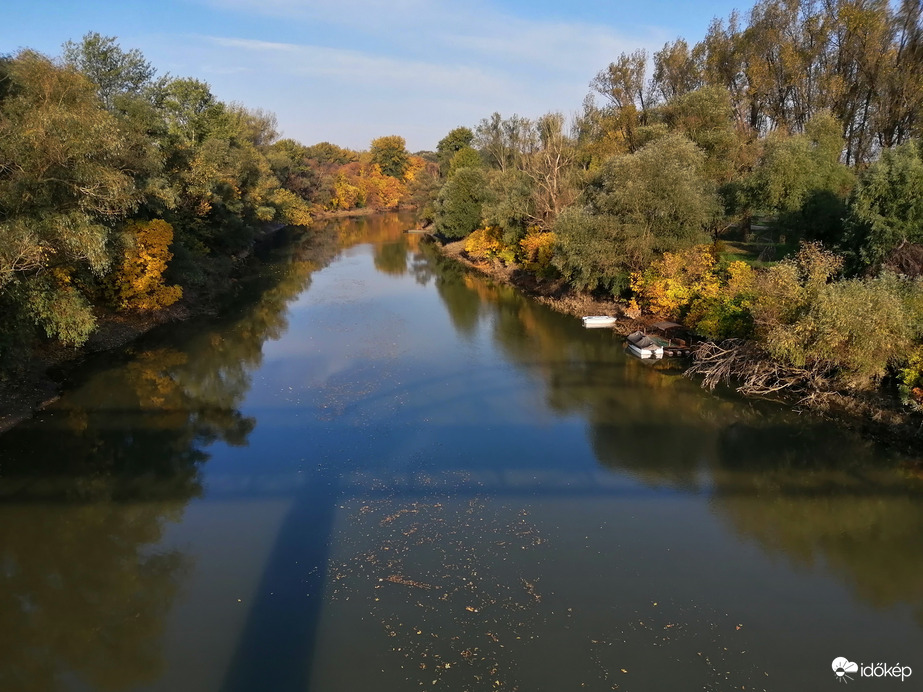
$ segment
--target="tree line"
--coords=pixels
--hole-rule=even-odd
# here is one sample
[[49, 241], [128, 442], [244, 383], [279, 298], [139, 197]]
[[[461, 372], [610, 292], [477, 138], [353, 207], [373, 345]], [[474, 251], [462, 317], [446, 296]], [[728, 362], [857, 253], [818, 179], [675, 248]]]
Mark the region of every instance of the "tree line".
[[923, 9], [917, 0], [761, 0], [746, 15], [714, 20], [703, 40], [693, 45], [680, 37], [650, 56], [645, 52], [624, 53], [593, 78], [590, 93], [572, 119], [553, 112], [535, 119], [494, 114], [472, 128], [461, 126], [446, 134], [437, 147], [441, 184], [421, 211], [445, 239], [464, 239], [468, 256], [500, 262], [577, 289], [623, 298], [631, 307], [681, 319], [708, 339], [745, 339], [748, 357], [732, 363], [718, 359], [722, 376], [753, 370], [757, 361], [772, 365], [749, 383], [752, 392], [788, 388], [806, 393], [821, 388], [868, 389], [896, 376], [906, 394], [923, 399], [923, 89]]
[[119, 311], [158, 311], [184, 297], [201, 296], [226, 283], [233, 264], [269, 225], [308, 225], [318, 213], [359, 207], [394, 208], [407, 197], [414, 178], [432, 164], [407, 152], [402, 137], [388, 136], [373, 140], [369, 151], [356, 152], [325, 143], [309, 146], [280, 137], [274, 114], [217, 99], [205, 81], [159, 74], [138, 50], [123, 50], [114, 38], [91, 33], [78, 42], [65, 43], [60, 57], [53, 59], [30, 50], [0, 57], [0, 316], [0, 368], [22, 363], [38, 344], [50, 342], [74, 347], [85, 342], [105, 315]]

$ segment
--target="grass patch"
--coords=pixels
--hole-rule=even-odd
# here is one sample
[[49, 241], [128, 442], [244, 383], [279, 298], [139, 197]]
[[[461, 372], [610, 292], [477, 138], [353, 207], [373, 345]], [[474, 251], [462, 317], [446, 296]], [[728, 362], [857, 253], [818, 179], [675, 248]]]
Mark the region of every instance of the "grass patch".
[[798, 247], [797, 243], [759, 242], [727, 241], [721, 241], [722, 248], [718, 257], [720, 267], [725, 268], [734, 261], [742, 261], [756, 268], [764, 268], [774, 265], [786, 257], [797, 253]]

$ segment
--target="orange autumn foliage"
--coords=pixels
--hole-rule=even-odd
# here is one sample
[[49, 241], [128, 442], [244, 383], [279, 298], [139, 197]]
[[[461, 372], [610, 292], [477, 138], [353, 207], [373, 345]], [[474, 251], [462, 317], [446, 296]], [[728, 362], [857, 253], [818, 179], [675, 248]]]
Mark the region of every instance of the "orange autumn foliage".
[[373, 164], [367, 168], [362, 169], [358, 184], [365, 190], [366, 205], [378, 210], [395, 209], [406, 193], [406, 189], [403, 183], [396, 178], [383, 174], [379, 164]]

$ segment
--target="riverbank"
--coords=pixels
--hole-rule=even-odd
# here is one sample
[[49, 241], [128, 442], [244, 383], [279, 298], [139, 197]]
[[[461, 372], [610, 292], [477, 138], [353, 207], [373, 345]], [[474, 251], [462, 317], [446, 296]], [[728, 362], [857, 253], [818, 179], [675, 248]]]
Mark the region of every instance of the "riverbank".
[[[84, 345], [74, 348], [48, 343], [38, 345], [31, 358], [14, 373], [0, 378], [0, 435], [58, 399], [67, 372], [76, 367], [89, 356], [124, 347], [156, 327], [201, 316], [214, 315], [221, 298], [233, 289], [234, 283], [233, 277], [228, 283], [199, 292], [187, 291], [178, 303], [156, 312], [136, 313], [114, 312], [102, 309], [96, 310], [97, 328]], [[278, 223], [267, 223], [257, 235], [253, 246], [233, 257], [235, 267], [231, 273], [239, 272], [251, 259], [255, 248], [275, 235], [286, 226]], [[371, 216], [383, 212], [370, 208], [315, 212], [312, 217], [315, 224], [340, 219]]]
[[[780, 395], [772, 398], [800, 411], [811, 411], [859, 433], [868, 439], [901, 449], [906, 452], [918, 454], [923, 437], [923, 414], [909, 409], [896, 398], [881, 392], [857, 392], [823, 391], [804, 397]], [[559, 312], [577, 317], [589, 315], [611, 315], [618, 319], [612, 329], [623, 336], [661, 320], [659, 316], [631, 313], [627, 305], [611, 300], [601, 300], [590, 295], [573, 291], [563, 280], [541, 281], [531, 274], [496, 262], [473, 261], [464, 251], [465, 240], [444, 244], [433, 242], [444, 255], [495, 280], [514, 286], [527, 295]], [[923, 457], [913, 472], [923, 474]], [[701, 381], [700, 375], [690, 375]]]
[[611, 300], [601, 300], [588, 294], [575, 292], [562, 280], [545, 281], [537, 279], [533, 274], [495, 262], [483, 262], [475, 261], [468, 257], [464, 251], [465, 239], [443, 245], [434, 240], [437, 246], [444, 255], [470, 268], [501, 282], [514, 286], [537, 301], [550, 307], [556, 311], [577, 317], [592, 315], [611, 315], [617, 320], [612, 329], [624, 336], [640, 329], [648, 327], [661, 318], [632, 313], [627, 305]]
[[345, 210], [325, 210], [311, 213], [314, 222], [336, 219], [353, 218], [385, 213], [394, 213], [411, 210], [414, 207], [400, 207], [388, 210], [379, 210], [372, 208], [361, 208]]
[[78, 348], [70, 348], [55, 344], [43, 344], [36, 351], [30, 361], [14, 374], [0, 381], [0, 434], [8, 430], [59, 398], [62, 383], [59, 378], [52, 375], [53, 371], [59, 372], [75, 366], [91, 355], [125, 346], [157, 326], [185, 320], [197, 315], [208, 314], [210, 310], [204, 302], [184, 300], [156, 313], [106, 313], [97, 315], [98, 327], [84, 345]]

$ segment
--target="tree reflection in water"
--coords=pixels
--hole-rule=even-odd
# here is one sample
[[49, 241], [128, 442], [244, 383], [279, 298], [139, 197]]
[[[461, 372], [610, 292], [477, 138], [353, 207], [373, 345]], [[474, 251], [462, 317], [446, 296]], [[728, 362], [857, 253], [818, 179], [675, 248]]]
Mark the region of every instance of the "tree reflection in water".
[[732, 396], [708, 396], [695, 383], [681, 376], [682, 367], [666, 361], [651, 364], [627, 357], [608, 329], [585, 334], [575, 319], [558, 314], [506, 287], [438, 258], [437, 288], [458, 332], [470, 337], [480, 320], [492, 320], [492, 338], [514, 365], [541, 376], [548, 406], [563, 414], [578, 414], [588, 419], [590, 440], [599, 463], [626, 472], [647, 485], [689, 492], [709, 492], [717, 515], [727, 521], [740, 536], [802, 568], [826, 570], [867, 603], [880, 609], [908, 603], [923, 627], [923, 551], [917, 549], [923, 530], [923, 481], [903, 469], [901, 458], [813, 416], [794, 414], [782, 406]]
[[889, 608], [903, 603], [913, 606], [916, 621], [923, 627], [923, 552], [918, 548], [923, 529], [923, 482], [898, 467], [880, 463], [880, 453], [870, 444], [853, 444], [845, 455], [843, 440], [820, 426], [797, 431], [778, 426], [769, 425], [756, 429], [746, 426], [733, 426], [722, 431], [719, 443], [719, 460], [712, 474], [715, 482], [714, 507], [745, 537], [758, 543], [763, 550], [780, 555], [799, 567], [821, 569], [837, 576], [853, 593], [875, 608]]
[[261, 364], [263, 342], [285, 333], [287, 304], [307, 288], [312, 273], [337, 255], [335, 234], [285, 234], [264, 250], [267, 262], [242, 283], [229, 317], [208, 325], [173, 326], [120, 353], [104, 355], [77, 376], [81, 379], [57, 404], [0, 437], [0, 651], [0, 690], [50, 690], [75, 677], [94, 689], [123, 690], [156, 680], [162, 673], [161, 643], [165, 618], [191, 565], [190, 559], [179, 550], [158, 548], [168, 523], [179, 521], [189, 500], [201, 494], [200, 467], [209, 457], [208, 446], [218, 441], [244, 446], [256, 422], [238, 410], [250, 386], [250, 373]]
[[[221, 320], [171, 328], [118, 355], [102, 357], [58, 404], [0, 439], [0, 689], [54, 690], [62, 680], [100, 689], [126, 689], [144, 685], [163, 674], [161, 646], [166, 618], [192, 565], [187, 554], [162, 545], [168, 524], [180, 520], [190, 499], [202, 493], [200, 470], [212, 444], [246, 445], [256, 422], [240, 412], [266, 341], [286, 333], [288, 304], [309, 286], [313, 272], [356, 243], [371, 243], [375, 267], [383, 273], [434, 285], [458, 333], [471, 340], [484, 328], [509, 362], [541, 384], [545, 401], [554, 412], [586, 421], [589, 439], [599, 463], [653, 487], [707, 494], [714, 513], [744, 538], [800, 567], [829, 571], [862, 600], [879, 608], [903, 603], [923, 611], [923, 559], [916, 547], [923, 522], [921, 482], [904, 476], [893, 458], [812, 418], [793, 416], [780, 407], [706, 394], [669, 365], [628, 360], [609, 331], [584, 331], [576, 319], [554, 313], [511, 289], [469, 273], [402, 230], [409, 224], [398, 217], [374, 217], [360, 221], [336, 222], [309, 236], [282, 233], [263, 252], [275, 260], [239, 284], [236, 302]], [[296, 514], [291, 524], [293, 544], [312, 520]], [[334, 513], [333, 505], [304, 503], [298, 510]], [[288, 536], [279, 541], [279, 560], [287, 560]]]

